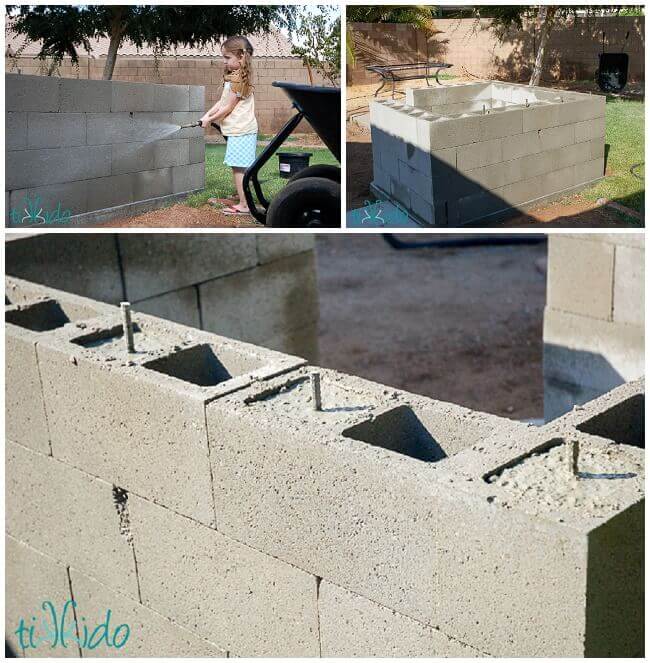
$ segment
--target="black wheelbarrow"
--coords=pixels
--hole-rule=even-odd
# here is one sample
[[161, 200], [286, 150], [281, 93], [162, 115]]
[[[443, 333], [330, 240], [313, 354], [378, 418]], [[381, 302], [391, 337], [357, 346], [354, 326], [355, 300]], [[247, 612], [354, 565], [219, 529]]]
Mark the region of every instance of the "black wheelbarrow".
[[629, 55], [623, 51], [630, 35], [629, 30], [625, 37], [623, 48], [620, 52], [605, 52], [605, 34], [604, 30], [602, 34], [603, 46], [602, 51], [599, 55], [599, 65], [596, 75], [596, 80], [599, 87], [604, 93], [617, 93], [622, 92], [627, 83], [629, 64]]
[[[339, 227], [341, 219], [341, 172], [339, 167], [323, 164], [309, 166], [292, 176], [286, 186], [269, 202], [264, 195], [258, 177], [260, 170], [274, 155], [278, 149], [303, 119], [307, 120], [334, 156], [340, 163], [341, 123], [341, 101], [340, 88], [319, 87], [276, 81], [273, 86], [282, 88], [290, 98], [296, 113], [269, 143], [244, 174], [243, 187], [247, 204], [254, 218], [270, 227]], [[259, 204], [254, 199], [253, 190]]]

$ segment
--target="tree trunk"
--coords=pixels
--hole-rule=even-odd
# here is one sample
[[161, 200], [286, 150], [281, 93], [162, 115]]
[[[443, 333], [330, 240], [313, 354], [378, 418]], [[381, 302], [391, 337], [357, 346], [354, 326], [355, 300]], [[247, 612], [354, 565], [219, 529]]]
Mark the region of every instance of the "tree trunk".
[[123, 7], [115, 7], [113, 19], [111, 23], [111, 32], [108, 52], [102, 78], [105, 80], [111, 80], [112, 78], [117, 57], [117, 53], [125, 30], [123, 23]]
[[529, 86], [535, 86], [539, 85], [543, 68], [545, 51], [551, 31], [552, 31], [554, 20], [557, 10], [557, 6], [548, 6], [542, 5], [539, 9], [539, 14], [538, 19], [540, 26], [540, 42], [538, 47], [533, 71], [529, 82]]

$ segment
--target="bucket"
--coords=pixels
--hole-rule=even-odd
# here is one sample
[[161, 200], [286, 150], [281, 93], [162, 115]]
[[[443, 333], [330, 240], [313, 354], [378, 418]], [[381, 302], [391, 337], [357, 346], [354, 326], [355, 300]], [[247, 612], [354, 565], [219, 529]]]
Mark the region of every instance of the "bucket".
[[313, 153], [303, 152], [278, 152], [277, 155], [279, 159], [279, 171], [280, 177], [288, 179], [300, 171], [308, 167], [310, 159]]

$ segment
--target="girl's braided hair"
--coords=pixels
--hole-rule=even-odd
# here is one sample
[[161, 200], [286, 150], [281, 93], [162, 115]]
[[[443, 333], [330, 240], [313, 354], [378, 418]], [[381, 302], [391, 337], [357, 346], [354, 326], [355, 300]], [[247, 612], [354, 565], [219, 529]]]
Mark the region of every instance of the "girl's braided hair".
[[[225, 40], [222, 45], [222, 49], [234, 54], [241, 58], [240, 74], [242, 87], [242, 97], [248, 97], [252, 92], [254, 87], [252, 82], [253, 74], [252, 61], [253, 51], [253, 47], [249, 40], [243, 36], [234, 36]], [[224, 79], [226, 75], [226, 71], [224, 69]]]

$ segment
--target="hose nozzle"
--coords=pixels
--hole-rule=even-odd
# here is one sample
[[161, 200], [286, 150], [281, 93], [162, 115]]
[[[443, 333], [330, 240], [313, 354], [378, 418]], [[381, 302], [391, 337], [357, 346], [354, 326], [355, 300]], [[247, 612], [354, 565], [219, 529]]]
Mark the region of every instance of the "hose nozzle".
[[184, 125], [180, 125], [180, 129], [188, 129], [192, 128], [201, 127], [202, 125], [201, 121], [200, 120], [198, 121], [190, 124]]

